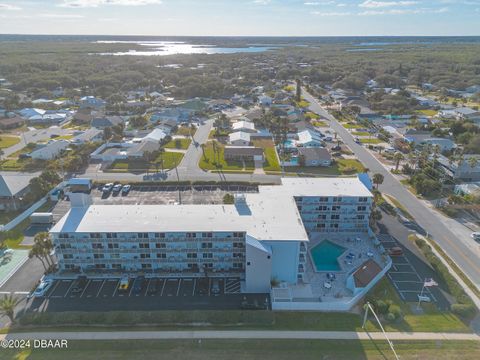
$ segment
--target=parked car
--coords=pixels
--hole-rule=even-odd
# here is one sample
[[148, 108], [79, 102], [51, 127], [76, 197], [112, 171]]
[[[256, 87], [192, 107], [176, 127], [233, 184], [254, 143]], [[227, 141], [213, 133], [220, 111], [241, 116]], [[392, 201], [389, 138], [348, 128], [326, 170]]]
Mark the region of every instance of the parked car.
[[142, 290], [144, 285], [145, 280], [144, 276], [138, 276], [134, 281], [133, 285], [132, 286], [132, 294], [136, 294], [134, 295], [141, 293]]
[[471, 235], [471, 236], [475, 241], [480, 242], [480, 232], [473, 232]]
[[129, 193], [131, 189], [131, 185], [127, 185], [129, 184], [125, 185], [122, 188], [122, 194], [126, 195], [127, 194]]
[[119, 292], [124, 292], [128, 290], [130, 282], [130, 280], [127, 276], [120, 278], [120, 281], [118, 289]]
[[426, 302], [430, 303], [431, 302], [431, 298], [429, 296], [423, 295], [417, 295], [419, 303], [420, 302]]
[[116, 184], [118, 185], [114, 185], [113, 188], [113, 193], [119, 193], [121, 191], [122, 187], [122, 185], [120, 184]]
[[220, 292], [219, 280], [217, 279], [213, 279], [212, 284], [211, 293], [214, 295], [218, 295]]
[[42, 280], [35, 290], [32, 295], [35, 297], [43, 297], [51, 286], [52, 286], [53, 282], [52, 280]]
[[107, 183], [109, 184], [105, 184], [102, 189], [102, 192], [107, 193], [109, 193], [112, 189], [114, 185], [111, 183]]
[[86, 286], [88, 281], [87, 277], [82, 275], [77, 278], [72, 286], [71, 292], [74, 293], [78, 293], [83, 292]]
[[392, 247], [388, 252], [389, 255], [392, 256], [399, 256], [403, 255], [403, 249], [399, 247]]

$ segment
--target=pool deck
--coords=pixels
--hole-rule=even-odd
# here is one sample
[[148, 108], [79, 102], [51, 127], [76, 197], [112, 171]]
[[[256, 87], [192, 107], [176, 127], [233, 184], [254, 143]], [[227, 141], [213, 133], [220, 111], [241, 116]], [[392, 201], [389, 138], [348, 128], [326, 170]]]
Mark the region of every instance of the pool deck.
[[[346, 287], [348, 276], [357, 269], [367, 260], [372, 259], [376, 261], [382, 268], [386, 266], [386, 258], [382, 255], [383, 247], [374, 245], [375, 238], [366, 233], [362, 234], [330, 233], [311, 233], [308, 247], [308, 251], [323, 241], [327, 240], [346, 249], [344, 253], [338, 257], [338, 262], [340, 267], [340, 271], [316, 271], [310, 254], [307, 256], [306, 267], [304, 275], [304, 282], [296, 285], [288, 286], [289, 291], [292, 301], [304, 301], [327, 302], [349, 301], [353, 298], [353, 294], [351, 290]], [[329, 272], [335, 274], [335, 280], [331, 281], [326, 277]], [[352, 259], [346, 257], [351, 253], [356, 256]], [[324, 286], [327, 281], [331, 286], [329, 289]], [[367, 255], [368, 251], [372, 253], [370, 257]]]

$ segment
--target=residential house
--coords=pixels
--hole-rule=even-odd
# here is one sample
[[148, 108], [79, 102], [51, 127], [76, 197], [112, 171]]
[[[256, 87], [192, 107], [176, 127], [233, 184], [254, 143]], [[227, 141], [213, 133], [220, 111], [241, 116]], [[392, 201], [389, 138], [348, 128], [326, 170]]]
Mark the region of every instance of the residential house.
[[248, 161], [264, 161], [263, 149], [258, 147], [250, 146], [226, 146], [224, 149], [224, 156], [225, 160]]
[[259, 96], [258, 100], [259, 104], [265, 107], [270, 107], [272, 104], [273, 99], [269, 96], [263, 95], [261, 96]]
[[22, 197], [29, 192], [30, 180], [39, 175], [38, 173], [30, 173], [8, 172], [0, 172], [0, 210], [5, 211], [14, 211], [20, 209], [22, 206]]
[[432, 147], [439, 146], [440, 152], [449, 151], [456, 148], [456, 144], [451, 140], [447, 138], [441, 138], [433, 136], [429, 131], [423, 131], [409, 130], [405, 133], [404, 138], [408, 143], [413, 143], [416, 145], [426, 145], [430, 144]]
[[297, 144], [298, 146], [307, 147], [321, 147], [323, 146], [322, 135], [318, 132], [309, 130], [306, 130], [302, 131], [297, 134], [298, 138]]
[[101, 117], [97, 117], [93, 119], [91, 123], [91, 127], [94, 127], [98, 129], [104, 129], [108, 127], [112, 127], [116, 125], [123, 124], [124, 120], [119, 116], [105, 116]]
[[471, 87], [466, 88], [466, 92], [473, 94], [478, 93], [480, 93], [480, 85], [472, 85], [474, 86], [469, 86]]
[[149, 134], [144, 137], [144, 140], [156, 141], [154, 142], [160, 143], [167, 135], [162, 129], [156, 128], [155, 127]]
[[85, 96], [80, 99], [79, 104], [80, 108], [88, 108], [100, 110], [105, 108], [107, 103], [103, 100], [94, 96]]
[[229, 142], [231, 145], [238, 146], [246, 146], [250, 145], [251, 137], [250, 138], [250, 133], [239, 131], [229, 134]]
[[28, 122], [33, 125], [38, 124], [46, 125], [59, 124], [64, 121], [67, 120], [68, 114], [66, 113], [56, 113], [48, 112], [42, 115], [35, 115], [29, 118], [28, 117]]
[[127, 150], [127, 154], [126, 154], [128, 158], [134, 158], [138, 159], [143, 157], [146, 152], [153, 152], [158, 151], [160, 147], [160, 142], [156, 141], [151, 138], [145, 138], [143, 141], [135, 145]]
[[17, 128], [24, 125], [25, 123], [25, 119], [17, 115], [12, 116], [14, 117], [0, 117], [0, 129], [5, 130]]
[[463, 108], [458, 108], [454, 109], [455, 114], [457, 119], [467, 120], [471, 120], [471, 121], [480, 123], [480, 111], [476, 110], [466, 107], [461, 107]]
[[161, 121], [156, 125], [157, 130], [158, 129], [161, 129], [164, 133], [168, 135], [171, 134], [178, 125], [176, 121], [172, 119], [166, 119]]
[[91, 128], [87, 130], [78, 135], [71, 139], [72, 144], [83, 144], [89, 142], [95, 142], [102, 141], [103, 137], [103, 131], [99, 129], [95, 128]]
[[254, 123], [249, 121], [241, 120], [243, 121], [238, 121], [232, 124], [232, 129], [234, 132], [241, 131], [239, 132], [255, 133], [256, 131]]
[[173, 108], [165, 108], [159, 111], [158, 111], [151, 115], [150, 120], [153, 123], [159, 123], [165, 120], [173, 120], [178, 124], [184, 122], [189, 122], [191, 116], [193, 111], [187, 109]]
[[[454, 178], [467, 182], [475, 182], [480, 181], [480, 155], [465, 155], [463, 159], [458, 163], [454, 169]], [[476, 163], [475, 166], [472, 166], [472, 158], [476, 159]]]
[[75, 121], [80, 123], [89, 124], [91, 123], [94, 117], [94, 115], [92, 113], [91, 109], [87, 108], [82, 108], [84, 109], [80, 109], [74, 114], [73, 119]]
[[299, 160], [299, 164], [309, 167], [317, 167], [315, 166], [327, 167], [332, 164], [332, 158], [330, 154], [327, 149], [323, 148], [298, 148]]
[[250, 121], [254, 121], [262, 118], [264, 114], [264, 113], [263, 109], [256, 107], [257, 108], [250, 109], [244, 116]]
[[454, 193], [458, 195], [464, 196], [465, 195], [470, 195], [480, 197], [480, 182], [474, 182], [470, 183], [464, 183], [457, 185], [455, 185], [454, 189]]
[[64, 151], [70, 144], [70, 142], [66, 140], [51, 140], [48, 144], [40, 146], [29, 154], [32, 159], [45, 160], [51, 160], [57, 158], [63, 150]]

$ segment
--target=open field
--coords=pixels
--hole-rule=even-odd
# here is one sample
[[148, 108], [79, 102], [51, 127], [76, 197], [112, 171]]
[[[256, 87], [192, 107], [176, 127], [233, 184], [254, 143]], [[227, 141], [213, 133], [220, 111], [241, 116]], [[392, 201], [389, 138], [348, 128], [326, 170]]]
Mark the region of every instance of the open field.
[[[68, 341], [68, 349], [35, 350], [8, 350], [0, 353], [0, 359], [54, 360], [67, 358], [71, 360], [98, 359], [181, 359], [213, 360], [218, 359], [260, 359], [265, 360], [316, 359], [392, 359], [393, 355], [386, 341], [339, 341], [317, 340], [295, 340], [146, 340], [124, 341]], [[480, 355], [480, 346], [479, 342], [457, 341], [420, 341], [418, 342], [395, 342], [396, 351], [402, 359], [458, 359], [464, 360], [477, 359]]]
[[379, 144], [384, 142], [384, 141], [377, 138], [361, 138], [359, 139], [360, 143], [365, 144]]
[[328, 167], [286, 167], [285, 170], [288, 173], [305, 174], [333, 176], [338, 175], [350, 175], [358, 173], [362, 173], [366, 170], [364, 166], [357, 160], [351, 159], [336, 159], [332, 165]]
[[0, 137], [0, 149], [2, 149], [10, 147], [20, 142], [20, 138], [15, 136], [3, 135], [1, 136]]
[[184, 138], [182, 139], [172, 139], [171, 141], [164, 145], [164, 148], [175, 149], [187, 149], [189, 146], [191, 142], [191, 139]]
[[[151, 163], [147, 163], [144, 159], [132, 160], [121, 160], [115, 161], [107, 171], [116, 172], [124, 172], [141, 173], [149, 171], [151, 172], [161, 170], [161, 160], [160, 156]], [[173, 168], [180, 163], [184, 155], [183, 153], [175, 152], [163, 152], [163, 169], [169, 169]]]
[[204, 155], [202, 154], [199, 164], [199, 168], [206, 170], [219, 170], [240, 171], [245, 170], [245, 172], [253, 172], [254, 166], [253, 162], [245, 162], [245, 166], [241, 161], [226, 161], [224, 158], [224, 148], [221, 144], [217, 148], [219, 153], [215, 154], [213, 149], [213, 145], [210, 141], [204, 148]]
[[279, 171], [281, 170], [276, 150], [274, 144], [272, 140], [254, 140], [253, 143], [254, 146], [263, 148], [265, 157], [264, 168], [265, 171]]

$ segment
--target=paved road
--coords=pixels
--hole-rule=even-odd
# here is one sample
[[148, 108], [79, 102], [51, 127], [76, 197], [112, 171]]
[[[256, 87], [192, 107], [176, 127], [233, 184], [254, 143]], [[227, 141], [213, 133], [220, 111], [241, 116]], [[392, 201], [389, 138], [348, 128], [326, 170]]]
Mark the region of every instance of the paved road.
[[213, 125], [213, 120], [207, 120], [204, 124], [200, 125], [194, 137], [195, 143], [192, 142], [187, 151], [178, 168], [178, 172], [174, 169], [162, 174], [158, 174], [154, 179], [146, 177], [146, 174], [118, 173], [99, 172], [96, 167], [89, 167], [82, 176], [89, 177], [97, 181], [124, 181], [139, 182], [147, 180], [166, 181], [183, 181], [187, 180], [194, 181], [236, 181], [266, 183], [280, 183], [280, 177], [275, 175], [255, 174], [210, 173], [201, 169], [197, 166], [202, 155], [202, 150], [200, 145], [207, 142], [210, 131]]
[[44, 129], [37, 129], [28, 131], [20, 134], [20, 142], [8, 148], [4, 148], [4, 157], [6, 157], [13, 153], [22, 149], [29, 143], [35, 143], [41, 141], [50, 140], [52, 135], [56, 135], [63, 136], [71, 134], [73, 130], [66, 129], [62, 129], [61, 127], [54, 126]]
[[418, 199], [405, 188], [370, 152], [360, 145], [356, 144], [353, 137], [334, 117], [321, 107], [318, 101], [311, 95], [303, 89], [303, 95], [311, 104], [310, 109], [315, 112], [330, 120], [330, 126], [343, 140], [351, 149], [363, 164], [369, 169], [371, 173], [381, 173], [384, 177], [384, 182], [380, 187], [381, 191], [389, 194], [397, 198], [402, 205], [406, 207], [419, 225], [426, 230], [441, 247], [455, 262], [465, 273], [474, 284], [480, 289], [480, 251], [478, 247], [469, 237], [469, 233], [466, 229], [463, 233], [457, 228], [453, 231], [451, 226], [447, 226], [445, 221], [433, 210], [426, 206], [424, 202]]
[[[363, 332], [317, 331], [262, 331], [240, 330], [238, 331], [120, 331], [110, 332], [106, 331], [98, 332], [32, 332], [4, 334], [0, 335], [0, 340], [7, 339], [50, 339], [81, 340], [105, 340], [150, 339], [264, 339], [313, 339], [336, 340], [385, 340], [384, 335], [380, 332], [375, 332], [371, 333]], [[433, 340], [457, 340], [480, 341], [480, 335], [468, 333], [419, 333], [391, 332], [388, 335], [390, 340], [406, 340], [410, 341]]]

